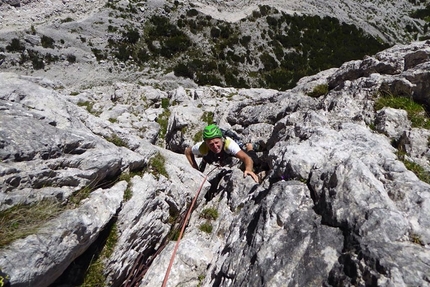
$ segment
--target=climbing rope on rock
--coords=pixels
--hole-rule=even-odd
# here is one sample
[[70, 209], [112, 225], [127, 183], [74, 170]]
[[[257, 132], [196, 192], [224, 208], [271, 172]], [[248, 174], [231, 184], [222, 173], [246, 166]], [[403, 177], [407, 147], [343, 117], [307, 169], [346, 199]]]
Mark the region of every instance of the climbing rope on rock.
[[162, 287], [166, 287], [168, 279], [174, 260], [182, 237], [186, 226], [194, 206], [197, 199], [203, 187], [203, 186], [207, 179], [210, 173], [212, 173], [216, 168], [217, 170], [218, 166], [215, 166], [210, 172], [206, 174], [199, 188], [196, 193], [188, 210], [184, 221], [176, 243], [170, 260], [168, 268], [167, 268], [165, 276], [163, 282]]

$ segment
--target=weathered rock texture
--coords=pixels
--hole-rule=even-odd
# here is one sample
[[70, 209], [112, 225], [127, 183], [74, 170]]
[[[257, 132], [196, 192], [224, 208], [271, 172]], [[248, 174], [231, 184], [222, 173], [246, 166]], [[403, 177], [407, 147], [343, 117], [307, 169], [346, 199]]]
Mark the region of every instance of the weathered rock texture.
[[[366, 1], [341, 0], [327, 5], [327, 0], [288, 0], [249, 1], [235, 0], [229, 1], [199, 0], [191, 1], [159, 0], [137, 1], [114, 0], [110, 1], [100, 0], [4, 0], [4, 4], [0, 5], [0, 70], [15, 72], [19, 74], [47, 78], [76, 92], [84, 88], [123, 81], [136, 82], [172, 89], [181, 86], [188, 88], [196, 86], [191, 80], [170, 77], [177, 61], [186, 63], [198, 49], [197, 55], [219, 54], [221, 66], [225, 56], [221, 55], [221, 51], [229, 57], [239, 58], [234, 62], [241, 70], [240, 75], [233, 71], [238, 82], [241, 76], [247, 78], [249, 87], [262, 87], [248, 72], [257, 72], [265, 66], [283, 66], [291, 62], [290, 58], [281, 59], [297, 49], [294, 45], [279, 49], [279, 45], [271, 35], [273, 26], [269, 25], [266, 16], [254, 23], [240, 25], [239, 37], [253, 37], [250, 43], [245, 46], [236, 44], [239, 40], [234, 33], [228, 43], [229, 48], [214, 52], [211, 30], [230, 26], [220, 22], [197, 33], [193, 29], [184, 31], [196, 46], [188, 51], [190, 57], [179, 59], [160, 58], [149, 53], [151, 59], [129, 60], [126, 52], [118, 46], [127, 33], [136, 29], [141, 35], [140, 41], [150, 41], [154, 47], [164, 47], [162, 38], [155, 41], [142, 36], [148, 32], [148, 21], [153, 15], [166, 16], [172, 19], [172, 24], [179, 27], [179, 23], [191, 19], [187, 14], [191, 11], [200, 11], [208, 19], [217, 19], [238, 24], [260, 10], [259, 6], [267, 5], [288, 15], [305, 15], [337, 18], [340, 23], [354, 25], [381, 42], [393, 45], [429, 38], [427, 21], [411, 17], [412, 12], [425, 7], [424, 1], [401, 0], [393, 1], [378, 0]], [[321, 33], [314, 42], [325, 49], [326, 33]], [[263, 51], [268, 53], [275, 63], [265, 63]], [[192, 25], [199, 30], [203, 17]], [[339, 25], [337, 35], [343, 35], [342, 29]], [[307, 53], [307, 47], [303, 51], [299, 48], [297, 53]], [[19, 8], [8, 4], [19, 3]], [[14, 44], [12, 40], [19, 40], [20, 44]], [[209, 72], [205, 77], [214, 78]], [[333, 28], [322, 27], [325, 31]], [[144, 55], [149, 48], [141, 51]], [[375, 50], [371, 50], [367, 53], [373, 54]], [[291, 73], [295, 68], [286, 70]], [[326, 58], [325, 54], [321, 54], [321, 58]], [[234, 84], [221, 82], [229, 86]], [[172, 46], [179, 45], [173, 41]], [[360, 51], [358, 58], [363, 57]], [[308, 63], [312, 66], [316, 63]]]
[[[91, 244], [115, 223], [118, 239], [112, 255], [104, 259], [106, 286], [161, 286], [175, 244], [171, 235], [202, 183], [202, 190], [179, 248], [169, 277], [168, 286], [430, 286], [430, 186], [405, 167], [396, 148], [402, 149], [406, 159], [429, 171], [428, 130], [412, 127], [405, 111], [389, 108], [376, 111], [373, 104], [382, 91], [397, 96], [407, 96], [429, 107], [430, 42], [417, 42], [407, 46], [397, 46], [360, 61], [354, 61], [300, 80], [296, 88], [283, 92], [260, 89], [239, 90], [214, 87], [180, 88], [166, 92], [148, 86], [119, 82], [112, 85], [93, 87], [75, 94], [47, 79], [21, 76], [11, 73], [0, 73], [0, 210], [49, 198], [65, 203], [78, 191], [87, 188], [93, 190], [88, 198], [43, 226], [37, 233], [15, 241], [0, 250], [0, 268], [11, 275], [13, 286], [57, 286], [61, 284], [80, 284], [72, 268], [81, 256], [91, 256]], [[270, 164], [271, 170], [262, 184], [255, 184], [251, 178], [244, 178], [239, 164], [217, 168], [208, 166], [204, 175], [190, 167], [182, 153], [205, 124], [201, 118], [211, 112], [222, 127], [233, 129], [247, 141], [265, 141], [268, 148], [258, 154]], [[166, 173], [160, 173], [151, 161], [157, 155], [164, 156]], [[319, 97], [308, 96], [318, 85], [328, 85], [329, 93]], [[204, 218], [203, 211], [210, 208], [218, 211], [217, 219]], [[208, 233], [202, 231], [202, 224], [211, 225], [213, 230]], [[132, 175], [130, 180], [121, 180], [127, 172]], [[124, 197], [124, 193], [132, 193], [131, 200]], [[168, 117], [167, 131], [162, 121]]]

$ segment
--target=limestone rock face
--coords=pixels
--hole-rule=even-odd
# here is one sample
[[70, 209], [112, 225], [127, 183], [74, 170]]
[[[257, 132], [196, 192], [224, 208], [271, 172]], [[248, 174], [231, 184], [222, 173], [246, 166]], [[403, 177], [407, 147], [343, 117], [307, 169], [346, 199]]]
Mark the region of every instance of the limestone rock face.
[[[405, 110], [391, 107], [375, 110], [375, 102], [384, 95], [405, 96], [429, 107], [430, 42], [416, 42], [406, 46], [396, 46], [360, 61], [354, 61], [300, 80], [295, 88], [287, 91], [209, 87], [182, 87], [166, 91], [135, 83], [116, 82], [111, 85], [95, 86], [72, 93], [67, 87], [49, 79], [0, 72], [0, 212], [46, 200], [54, 200], [66, 207], [60, 215], [46, 222], [33, 233], [14, 240], [0, 249], [0, 268], [11, 276], [12, 286], [59, 286], [63, 284], [80, 285], [83, 281], [83, 267], [77, 268], [83, 258], [97, 258], [106, 243], [106, 232], [117, 238], [110, 254], [101, 258], [106, 286], [162, 286], [169, 263], [173, 260], [167, 286], [429, 286], [430, 247], [430, 188], [425, 176], [430, 172], [428, 139], [430, 131], [416, 126]], [[264, 148], [257, 154], [271, 167], [261, 185], [243, 176], [240, 163], [234, 158], [229, 165], [220, 167], [208, 165], [203, 173], [192, 169], [183, 154], [184, 148], [201, 139], [200, 133], [209, 115], [223, 128], [233, 130], [245, 142], [260, 142]], [[177, 236], [193, 198], [198, 195], [175, 257], [172, 258]], [[317, 86], [328, 86], [328, 93], [310, 97]], [[84, 189], [89, 195], [77, 203], [71, 204]]]

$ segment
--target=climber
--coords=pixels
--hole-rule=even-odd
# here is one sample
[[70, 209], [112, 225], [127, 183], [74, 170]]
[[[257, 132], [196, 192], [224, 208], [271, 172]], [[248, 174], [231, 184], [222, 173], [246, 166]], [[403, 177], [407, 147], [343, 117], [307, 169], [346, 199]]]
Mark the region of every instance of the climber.
[[[219, 163], [220, 165], [224, 165], [226, 160], [230, 157], [235, 157], [241, 160], [245, 164], [244, 173], [244, 177], [250, 175], [256, 183], [260, 182], [259, 176], [254, 173], [254, 162], [259, 161], [253, 144], [249, 143], [245, 145], [246, 152], [230, 137], [224, 136], [220, 128], [216, 124], [211, 124], [204, 128], [203, 133], [203, 142], [200, 142], [191, 147], [187, 147], [185, 150], [185, 155], [189, 162], [194, 168], [203, 172], [207, 162], [211, 164], [215, 162]], [[200, 167], [196, 163], [195, 156], [199, 156], [203, 157]]]

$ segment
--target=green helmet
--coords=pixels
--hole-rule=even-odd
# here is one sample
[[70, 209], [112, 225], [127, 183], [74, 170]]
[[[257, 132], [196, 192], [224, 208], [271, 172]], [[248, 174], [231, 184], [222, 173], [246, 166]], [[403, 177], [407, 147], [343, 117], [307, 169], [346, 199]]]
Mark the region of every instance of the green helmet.
[[211, 124], [204, 128], [203, 133], [203, 140], [217, 138], [222, 138], [223, 136], [222, 132], [218, 126], [214, 124]]

